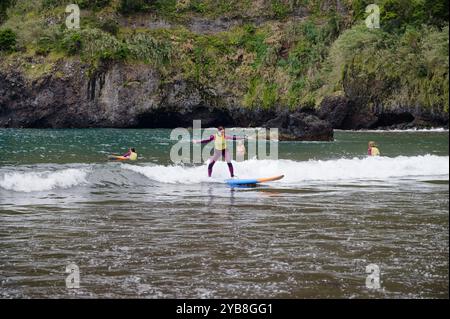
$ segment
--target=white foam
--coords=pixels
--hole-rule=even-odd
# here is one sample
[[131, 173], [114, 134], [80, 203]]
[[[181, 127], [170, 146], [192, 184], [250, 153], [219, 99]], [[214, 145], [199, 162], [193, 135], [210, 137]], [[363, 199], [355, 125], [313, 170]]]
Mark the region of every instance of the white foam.
[[383, 129], [369, 130], [364, 130], [366, 129], [358, 130], [343, 130], [335, 129], [335, 131], [342, 132], [349, 132], [356, 133], [360, 132], [365, 133], [394, 133], [415, 132], [449, 132], [449, 129], [443, 128], [432, 128], [424, 129], [412, 128], [410, 129], [389, 129], [381, 130]]
[[69, 188], [86, 182], [87, 173], [83, 170], [77, 169], [66, 169], [54, 172], [47, 171], [43, 172], [18, 172], [6, 173], [2, 176], [0, 176], [0, 187], [17, 192], [31, 192], [46, 191], [58, 188]]
[[347, 159], [329, 160], [325, 161], [317, 160], [305, 162], [297, 162], [287, 161], [281, 165], [285, 167], [287, 172], [285, 181], [293, 183], [307, 181], [331, 181], [354, 180], [374, 180], [389, 181], [390, 179], [426, 177], [439, 176], [448, 178], [449, 172], [449, 167], [448, 163], [449, 157], [441, 156], [426, 155], [424, 156], [412, 156], [414, 157], [401, 156], [393, 158], [385, 157], [371, 157]]
[[[282, 183], [293, 183], [309, 181], [369, 180], [379, 180], [386, 181], [390, 179], [440, 176], [448, 179], [449, 169], [449, 156], [424, 155], [411, 157], [401, 156], [393, 158], [387, 157], [371, 157], [347, 159], [298, 161], [286, 160], [251, 160], [234, 164], [236, 175], [240, 178], [253, 178], [268, 177], [282, 174], [286, 176]], [[219, 161], [215, 166], [212, 180], [207, 177], [207, 169], [206, 165], [196, 167], [151, 165], [147, 166], [139, 166], [123, 164], [123, 168], [137, 172], [152, 180], [165, 183], [197, 184], [202, 182], [221, 181], [229, 177], [227, 165]]]
[[218, 178], [222, 177], [222, 181], [224, 178], [223, 169], [220, 169], [221, 164], [216, 164], [214, 172], [217, 173], [213, 179], [209, 179], [207, 175], [207, 168], [204, 166], [188, 167], [176, 165], [170, 166], [153, 165], [145, 166], [140, 166], [125, 164], [121, 167], [139, 173], [152, 180], [165, 183], [174, 184], [198, 184], [198, 183], [215, 181], [219, 182]]

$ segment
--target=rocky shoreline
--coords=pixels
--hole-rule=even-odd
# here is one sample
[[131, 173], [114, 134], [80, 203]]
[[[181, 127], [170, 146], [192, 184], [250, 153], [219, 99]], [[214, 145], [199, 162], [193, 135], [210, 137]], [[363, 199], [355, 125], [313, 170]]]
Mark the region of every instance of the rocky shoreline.
[[303, 109], [292, 111], [280, 106], [269, 109], [243, 107], [234, 96], [221, 95], [215, 88], [199, 88], [194, 84], [182, 79], [168, 83], [163, 82], [160, 74], [149, 65], [108, 64], [92, 72], [88, 66], [77, 60], [67, 60], [61, 59], [55, 63], [51, 71], [32, 79], [28, 77], [15, 66], [0, 69], [0, 127], [5, 128], [161, 128], [190, 127], [193, 120], [201, 119], [203, 127], [220, 125], [244, 127], [264, 127], [279, 128], [281, 140], [329, 141], [333, 139], [333, 129], [357, 130], [362, 129], [403, 129], [441, 127], [448, 128], [448, 114], [424, 112], [419, 108], [398, 108], [394, 111], [381, 108], [360, 107], [350, 96], [326, 96], [317, 109]]

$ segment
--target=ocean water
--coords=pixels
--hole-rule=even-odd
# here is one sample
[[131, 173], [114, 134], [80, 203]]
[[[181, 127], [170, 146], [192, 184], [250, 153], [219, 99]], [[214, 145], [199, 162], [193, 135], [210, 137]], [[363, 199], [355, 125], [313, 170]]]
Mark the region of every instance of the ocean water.
[[[357, 132], [336, 131], [334, 142], [280, 142], [278, 160], [250, 158], [233, 164], [239, 178], [263, 177], [284, 174], [283, 180], [253, 188], [231, 189], [223, 181], [229, 177], [227, 167], [222, 161], [215, 165], [213, 178], [207, 178], [206, 164], [173, 164], [168, 154], [175, 141], [170, 140], [170, 130], [118, 130], [112, 129], [47, 130], [1, 129], [0, 134], [0, 298], [87, 298], [449, 298], [449, 134], [446, 130]], [[107, 154], [125, 152], [128, 147], [136, 147], [140, 157], [136, 163], [108, 162]], [[80, 269], [80, 289], [67, 289], [65, 268], [74, 262]], [[380, 289], [371, 289], [366, 286], [366, 266], [376, 264], [380, 270]], [[369, 159], [366, 155], [368, 140], [377, 141], [383, 156]]]

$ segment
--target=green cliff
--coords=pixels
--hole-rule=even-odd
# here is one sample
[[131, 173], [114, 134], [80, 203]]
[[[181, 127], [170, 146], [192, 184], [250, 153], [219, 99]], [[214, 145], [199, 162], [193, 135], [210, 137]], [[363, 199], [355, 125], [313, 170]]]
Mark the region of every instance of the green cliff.
[[[63, 79], [70, 85], [72, 74], [82, 70], [90, 80], [117, 68], [148, 68], [157, 73], [158, 89], [162, 92], [168, 86], [181, 82], [185, 85], [183, 103], [190, 104], [189, 97], [193, 92], [199, 96], [199, 104], [206, 104], [220, 109], [234, 107], [241, 109], [275, 111], [319, 110], [326, 107], [332, 112], [346, 112], [345, 118], [332, 125], [338, 128], [372, 128], [399, 124], [422, 125], [448, 125], [449, 56], [448, 0], [386, 0], [374, 1], [380, 8], [380, 29], [369, 29], [364, 21], [367, 16], [364, 8], [373, 1], [331, 0], [326, 1], [310, 0], [202, 0], [71, 0], [3, 0], [0, 5], [0, 75], [0, 82], [11, 81], [13, 71], [21, 74], [21, 85], [31, 87], [44, 78]], [[81, 7], [81, 30], [68, 30], [65, 25], [66, 5], [73, 2]], [[119, 88], [141, 86], [146, 77], [140, 76], [120, 79]], [[6, 112], [8, 98], [0, 102], [9, 118], [13, 112], [10, 106]], [[168, 105], [164, 92], [157, 105]], [[75, 64], [70, 71], [62, 66], [68, 63]], [[327, 114], [322, 114], [323, 119], [333, 122]]]

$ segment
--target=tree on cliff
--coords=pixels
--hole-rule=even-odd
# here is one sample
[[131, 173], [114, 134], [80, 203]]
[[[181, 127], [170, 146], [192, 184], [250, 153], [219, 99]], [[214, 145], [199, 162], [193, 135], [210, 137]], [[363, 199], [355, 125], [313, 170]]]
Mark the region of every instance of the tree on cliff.
[[4, 30], [0, 30], [0, 51], [9, 51], [13, 50], [16, 44], [16, 34], [10, 29], [6, 29]]

